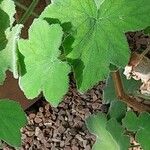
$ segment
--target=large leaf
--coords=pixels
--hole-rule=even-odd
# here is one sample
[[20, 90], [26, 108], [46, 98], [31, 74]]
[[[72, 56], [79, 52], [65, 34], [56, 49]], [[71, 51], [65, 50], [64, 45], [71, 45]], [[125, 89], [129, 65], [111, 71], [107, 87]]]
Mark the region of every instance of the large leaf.
[[4, 49], [7, 43], [7, 41], [5, 33], [6, 29], [11, 26], [14, 21], [14, 18], [13, 17], [15, 13], [15, 6], [13, 1], [11, 0], [0, 0], [0, 50]]
[[134, 131], [136, 134], [136, 139], [141, 145], [144, 150], [149, 150], [150, 148], [150, 131], [149, 133], [150, 129], [150, 114], [148, 113], [142, 113], [138, 116], [135, 116], [137, 115], [130, 111], [128, 112], [127, 112], [126, 116], [123, 120], [123, 125], [130, 131]]
[[26, 117], [24, 112], [21, 108], [21, 106], [17, 103], [11, 100], [11, 101], [6, 99], [4, 100], [0, 100], [0, 140], [2, 140], [6, 142], [12, 146], [17, 147], [21, 146], [21, 135], [20, 130], [24, 125], [25, 127], [26, 121], [27, 123]]
[[97, 136], [96, 141], [93, 147], [93, 150], [127, 150], [129, 143], [129, 139], [123, 135], [123, 130], [117, 121], [114, 119], [107, 122], [107, 119], [105, 115], [101, 113], [99, 113], [99, 114], [91, 116], [86, 120], [87, 128], [88, 126], [89, 131]]
[[143, 29], [150, 24], [150, 12], [149, 14], [150, 6], [150, 0], [143, 0], [141, 4], [141, 0], [133, 0], [135, 1], [127, 0], [65, 0], [52, 0], [52, 4], [48, 6], [41, 16], [43, 18], [58, 18], [62, 23], [67, 22], [71, 22], [73, 27], [75, 40], [73, 46], [73, 50], [67, 57], [74, 60], [73, 66], [79, 90], [83, 92], [90, 88], [100, 80], [102, 80], [106, 78], [109, 72], [109, 67], [110, 63], [115, 65], [124, 67], [128, 62], [129, 56], [129, 50], [127, 42], [125, 35], [125, 32], [129, 31], [133, 31]]
[[46, 21], [42, 20], [35, 20], [31, 27], [29, 31], [29, 40], [23, 40], [23, 39], [19, 41], [19, 49], [22, 54], [25, 58], [26, 71], [27, 73], [20, 78], [20, 86], [29, 100], [35, 97], [37, 97], [42, 91], [46, 98], [53, 106], [57, 106], [64, 94], [67, 92], [68, 88], [68, 75], [70, 71], [70, 69], [69, 65], [65, 62], [60, 61], [58, 58], [60, 54], [60, 52], [59, 47], [60, 47], [63, 34], [62, 29], [58, 24], [50, 26]]
[[14, 77], [17, 78], [18, 78], [18, 57], [17, 44], [19, 37], [21, 31], [22, 25], [17, 25], [11, 29], [9, 28], [7, 29], [6, 34], [8, 41], [8, 42], [4, 50], [0, 51], [0, 84], [2, 84], [5, 78], [5, 73], [8, 69], [13, 72]]

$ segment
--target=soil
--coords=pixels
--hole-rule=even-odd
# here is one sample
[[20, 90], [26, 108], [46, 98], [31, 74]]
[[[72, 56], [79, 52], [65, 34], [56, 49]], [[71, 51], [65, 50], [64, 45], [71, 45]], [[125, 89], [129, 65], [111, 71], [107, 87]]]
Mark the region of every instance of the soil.
[[[19, 150], [91, 150], [92, 146], [94, 143], [96, 138], [94, 135], [90, 134], [85, 125], [85, 119], [90, 115], [97, 112], [102, 112], [106, 113], [109, 107], [110, 106], [102, 104], [102, 91], [104, 86], [104, 82], [101, 82], [86, 93], [82, 94], [78, 93], [75, 85], [74, 80], [72, 75], [70, 75], [70, 86], [69, 90], [64, 99], [57, 108], [50, 107], [52, 106], [42, 98], [26, 111], [28, 120], [28, 124], [22, 129], [22, 146]], [[150, 42], [150, 37], [146, 36], [141, 32], [134, 33], [128, 33], [127, 36], [130, 47], [132, 50], [136, 50], [145, 49], [148, 42]], [[25, 23], [25, 27], [22, 33], [22, 37], [27, 38], [27, 30], [29, 26], [32, 22], [34, 17], [33, 16]], [[44, 0], [41, 0], [36, 8], [35, 12], [39, 14], [43, 10], [46, 5]], [[15, 150], [6, 144], [3, 143], [3, 150]], [[31, 1], [29, 0], [21, 0], [20, 2], [28, 6]], [[23, 11], [19, 9], [18, 12], [18, 19], [22, 15]], [[134, 138], [131, 138], [131, 142], [134, 145], [138, 145], [138, 143], [135, 143]], [[140, 150], [140, 146], [136, 147], [129, 150]]]

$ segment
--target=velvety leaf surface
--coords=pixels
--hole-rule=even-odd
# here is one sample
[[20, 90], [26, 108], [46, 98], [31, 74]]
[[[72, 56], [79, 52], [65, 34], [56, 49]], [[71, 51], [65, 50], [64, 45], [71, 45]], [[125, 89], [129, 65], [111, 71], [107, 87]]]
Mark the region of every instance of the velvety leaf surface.
[[149, 150], [150, 148], [150, 131], [149, 133], [150, 129], [150, 114], [148, 113], [141, 113], [138, 117], [134, 112], [128, 111], [130, 112], [127, 112], [126, 116], [123, 120], [123, 122], [122, 120], [124, 126], [130, 131], [134, 131], [136, 133], [136, 137], [137, 143], [138, 141], [144, 150]]
[[[86, 124], [90, 132], [96, 135], [96, 140], [95, 144], [94, 144], [92, 149], [95, 150], [110, 150], [108, 149], [115, 150], [126, 150], [129, 144], [129, 139], [127, 137], [123, 136], [123, 130], [117, 121], [114, 119], [107, 122], [107, 119], [105, 115], [101, 113], [98, 113], [100, 114], [90, 116], [86, 121]], [[120, 135], [119, 136], [119, 137], [116, 136]], [[114, 127], [116, 126], [117, 128]], [[116, 131], [117, 129], [117, 133]]]
[[2, 140], [6, 142], [12, 146], [17, 147], [21, 146], [21, 135], [20, 130], [24, 125], [25, 127], [26, 121], [27, 123], [26, 117], [24, 112], [19, 104], [11, 100], [6, 99], [4, 100], [0, 100], [0, 140]]
[[8, 41], [6, 46], [4, 50], [0, 51], [0, 84], [2, 84], [5, 78], [5, 72], [8, 70], [12, 71], [15, 78], [18, 78], [18, 57], [17, 44], [19, 37], [21, 31], [22, 25], [17, 25], [11, 29], [9, 28], [7, 29], [6, 34]]
[[127, 0], [117, 0], [113, 1], [109, 0], [62, 0], [52, 0], [52, 4], [47, 7], [40, 17], [45, 18], [58, 18], [62, 23], [67, 22], [71, 22], [73, 27], [72, 27], [74, 31], [73, 35], [75, 38], [74, 44], [72, 46], [73, 50], [69, 55], [68, 53], [68, 58], [73, 59], [73, 67], [79, 90], [83, 92], [90, 88], [100, 80], [104, 80], [107, 76], [109, 72], [109, 67], [110, 63], [114, 64], [114, 65], [123, 67], [127, 64], [129, 57], [129, 50], [127, 42], [125, 35], [125, 32], [130, 31], [134, 31], [143, 29], [150, 24], [150, 12], [149, 14], [150, 6], [150, 0], [143, 0], [141, 4], [141, 0], [133, 0], [135, 1]]
[[30, 39], [26, 40], [21, 39], [19, 42], [19, 49], [21, 53], [25, 58], [24, 60], [26, 67], [26, 74], [21, 77], [20, 78], [20, 86], [21, 88], [24, 92], [27, 98], [31, 99], [37, 97], [42, 91], [46, 98], [53, 106], [57, 106], [68, 89], [68, 75], [70, 71], [70, 69], [69, 65], [65, 62], [60, 61], [58, 58], [60, 54], [60, 52], [59, 48], [61, 44], [63, 32], [62, 33], [62, 29], [59, 24], [52, 25], [50, 26], [46, 21], [42, 20], [35, 20], [31, 27], [30, 26], [29, 34], [29, 38]]

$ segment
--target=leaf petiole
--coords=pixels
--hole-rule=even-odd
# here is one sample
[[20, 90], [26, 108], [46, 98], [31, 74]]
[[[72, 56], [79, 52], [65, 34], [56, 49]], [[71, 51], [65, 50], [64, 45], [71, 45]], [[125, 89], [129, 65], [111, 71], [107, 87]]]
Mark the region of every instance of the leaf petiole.
[[122, 82], [119, 71], [114, 71], [116, 72], [112, 72], [112, 76], [114, 83], [116, 94], [118, 98], [124, 102], [129, 106], [132, 107], [135, 111], [142, 112], [146, 112], [144, 111], [150, 112], [150, 107], [140, 102], [139, 102], [134, 98], [126, 94], [124, 91]]

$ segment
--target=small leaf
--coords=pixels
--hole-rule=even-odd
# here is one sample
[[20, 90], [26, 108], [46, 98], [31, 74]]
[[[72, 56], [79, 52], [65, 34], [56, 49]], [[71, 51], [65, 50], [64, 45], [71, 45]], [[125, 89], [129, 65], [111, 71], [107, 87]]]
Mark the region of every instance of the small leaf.
[[0, 84], [3, 84], [3, 82], [5, 78], [5, 73], [8, 69], [13, 72], [14, 78], [18, 78], [18, 57], [17, 44], [19, 37], [22, 27], [22, 25], [17, 25], [11, 29], [9, 28], [7, 29], [6, 34], [8, 41], [8, 42], [4, 50], [0, 51]]
[[136, 132], [138, 129], [138, 121], [137, 117], [135, 113], [131, 111], [128, 111], [126, 114], [126, 115], [122, 122], [123, 122], [123, 124], [129, 131]]
[[24, 92], [27, 98], [32, 99], [36, 97], [42, 92], [46, 98], [53, 106], [57, 106], [63, 97], [66, 93], [68, 89], [69, 83], [68, 75], [70, 71], [70, 69], [69, 65], [65, 62], [60, 61], [58, 58], [60, 54], [60, 52], [59, 48], [61, 44], [63, 34], [62, 29], [58, 24], [53, 25], [49, 25], [46, 21], [37, 19], [34, 22], [31, 26], [29, 32], [29, 38], [30, 39], [26, 40], [21, 39], [19, 42], [19, 50], [24, 57], [24, 61], [26, 66], [26, 74], [23, 75], [20, 79], [19, 83], [21, 88]]
[[150, 140], [150, 132], [149, 134], [150, 128], [146, 128], [148, 129], [142, 129], [137, 132], [136, 137], [135, 137], [138, 142], [139, 144], [140, 142], [140, 144], [143, 149], [144, 150], [150, 150], [150, 142], [149, 144]]
[[24, 112], [19, 104], [11, 100], [5, 99], [4, 100], [0, 100], [0, 140], [2, 140], [6, 142], [12, 146], [17, 147], [21, 146], [21, 135], [20, 130], [27, 122], [27, 120]]
[[123, 150], [127, 150], [129, 148], [130, 142], [129, 137], [126, 136], [124, 132], [125, 132], [124, 128], [116, 121], [117, 120], [113, 118], [111, 119], [107, 122], [107, 124], [106, 129], [110, 132], [112, 136], [118, 144], [120, 148], [118, 149]]
[[[101, 113], [99, 113], [99, 114], [91, 116], [86, 120], [86, 124], [90, 132], [96, 135], [97, 137], [96, 141], [92, 149], [95, 150], [126, 150], [129, 144], [129, 139], [123, 135], [123, 130], [114, 118], [113, 120], [107, 122], [107, 119], [105, 115]], [[117, 135], [118, 133], [119, 137], [117, 139]], [[116, 129], [115, 127], [116, 125]], [[119, 127], [119, 131], [118, 129]], [[116, 130], [116, 134], [115, 132]], [[123, 141], [125, 142], [122, 142]]]
[[136, 138], [136, 139], [141, 145], [144, 150], [149, 150], [150, 148], [150, 131], [149, 133], [150, 129], [150, 114], [148, 113], [141, 113], [138, 118], [139, 122], [138, 120], [139, 130], [137, 131]]
[[136, 116], [134, 112], [128, 111], [130, 112], [127, 112], [126, 116], [123, 120], [123, 125], [130, 131], [134, 131], [136, 134], [136, 138], [137, 142], [139, 142], [144, 150], [149, 150], [150, 148], [150, 131], [149, 133], [150, 129], [150, 114], [148, 113], [142, 113], [138, 116]]
[[124, 103], [120, 101], [114, 101], [112, 102], [111, 102], [108, 114], [109, 116], [109, 118], [114, 118], [119, 122], [121, 122], [122, 118], [124, 118], [126, 113], [127, 107], [128, 106]]

